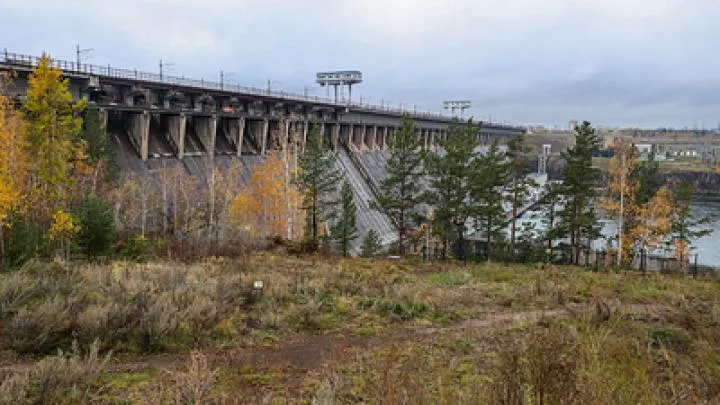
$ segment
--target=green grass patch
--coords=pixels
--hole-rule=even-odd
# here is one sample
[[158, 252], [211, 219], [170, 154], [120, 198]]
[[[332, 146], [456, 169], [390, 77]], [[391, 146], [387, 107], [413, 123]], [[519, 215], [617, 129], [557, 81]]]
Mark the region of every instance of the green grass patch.
[[428, 281], [432, 284], [436, 285], [453, 286], [465, 285], [470, 281], [471, 275], [466, 272], [443, 272], [441, 273], [433, 274], [428, 277]]

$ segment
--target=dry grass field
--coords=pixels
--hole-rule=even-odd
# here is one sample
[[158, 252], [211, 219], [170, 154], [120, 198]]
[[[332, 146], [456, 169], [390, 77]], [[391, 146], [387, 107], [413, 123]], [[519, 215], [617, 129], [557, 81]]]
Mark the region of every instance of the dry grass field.
[[[62, 265], [34, 262], [15, 272], [0, 274], [0, 403], [503, 403], [507, 404], [604, 403], [713, 403], [720, 400], [720, 283], [713, 277], [589, 271], [583, 268], [528, 265], [425, 263], [409, 260], [339, 259], [265, 252], [238, 259], [220, 259], [191, 264], [161, 262]], [[251, 288], [255, 281], [262, 281], [263, 291]]]

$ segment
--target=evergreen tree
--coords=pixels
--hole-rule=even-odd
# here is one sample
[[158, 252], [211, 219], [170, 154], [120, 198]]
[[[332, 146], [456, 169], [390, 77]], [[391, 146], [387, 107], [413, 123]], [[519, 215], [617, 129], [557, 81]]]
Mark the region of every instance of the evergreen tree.
[[546, 244], [546, 249], [549, 255], [549, 260], [552, 260], [552, 251], [555, 239], [562, 237], [562, 229], [559, 224], [558, 210], [562, 203], [561, 189], [562, 185], [554, 183], [550, 183], [546, 185], [543, 196], [538, 202], [537, 206], [542, 209], [543, 214], [542, 222], [546, 230], [543, 238]]
[[510, 233], [510, 251], [511, 257], [515, 255], [516, 229], [516, 220], [519, 214], [519, 210], [527, 203], [531, 188], [538, 184], [529, 176], [530, 170], [528, 162], [523, 159], [525, 152], [525, 139], [523, 135], [518, 135], [509, 141], [507, 155], [509, 162], [509, 172], [510, 182], [508, 186], [508, 192], [512, 219]]
[[478, 127], [471, 124], [463, 125], [455, 122], [450, 125], [447, 139], [441, 142], [442, 152], [438, 151], [426, 155], [425, 165], [429, 178], [429, 185], [425, 200], [434, 208], [432, 217], [433, 232], [440, 237], [443, 243], [443, 256], [449, 240], [455, 242], [458, 258], [464, 258], [465, 237], [468, 222], [474, 214], [470, 191], [471, 185], [476, 179], [476, 171], [477, 167], [474, 162], [478, 155], [476, 151], [478, 144], [475, 137]]
[[423, 156], [420, 150], [422, 145], [421, 140], [416, 138], [414, 125], [411, 119], [407, 116], [402, 119], [402, 127], [394, 136], [391, 143], [391, 153], [386, 165], [387, 176], [380, 184], [380, 195], [374, 208], [385, 213], [397, 227], [398, 235], [398, 254], [405, 255], [405, 242], [409, 232], [419, 219], [418, 207], [422, 199], [422, 180], [423, 172], [422, 166]]
[[27, 261], [35, 257], [40, 253], [39, 250], [42, 246], [42, 239], [36, 228], [23, 216], [16, 212], [11, 212], [8, 218], [8, 229], [4, 236], [5, 253], [4, 262], [5, 268], [13, 269], [21, 267]]
[[477, 227], [484, 234], [486, 245], [486, 257], [489, 261], [492, 256], [492, 243], [499, 235], [499, 227], [507, 220], [503, 205], [504, 200], [503, 191], [507, 184], [509, 168], [505, 154], [500, 152], [496, 139], [489, 147], [486, 153], [475, 161], [476, 169], [476, 179], [471, 186], [471, 195], [474, 202], [474, 210]]
[[102, 167], [104, 174], [105, 181], [113, 182], [118, 179], [119, 173], [115, 151], [110, 143], [108, 135], [101, 125], [99, 109], [95, 105], [91, 105], [86, 108], [84, 116], [83, 129], [80, 135], [82, 139], [86, 142], [87, 148], [86, 152], [89, 164], [95, 167], [97, 172]]
[[595, 209], [596, 188], [600, 172], [592, 166], [593, 153], [598, 151], [601, 144], [601, 141], [595, 130], [587, 120], [575, 129], [575, 145], [560, 154], [564, 162], [563, 173], [563, 184], [561, 192], [564, 202], [564, 206], [558, 214], [562, 221], [563, 233], [569, 236], [572, 253], [572, 262], [578, 265], [581, 249], [589, 245], [590, 240], [598, 236], [599, 231]]
[[361, 257], [368, 258], [376, 256], [382, 247], [380, 239], [377, 233], [373, 228], [366, 234], [361, 247]]
[[82, 251], [89, 257], [97, 257], [107, 254], [112, 244], [115, 233], [115, 225], [112, 212], [106, 201], [98, 197], [90, 195], [86, 197], [83, 201], [79, 216], [80, 224], [80, 231], [78, 244]]
[[358, 237], [356, 223], [356, 207], [352, 188], [347, 180], [342, 183], [339, 206], [339, 215], [337, 221], [331, 230], [332, 237], [340, 246], [343, 256], [349, 256], [349, 251], [350, 243]]
[[37, 220], [47, 225], [55, 212], [67, 205], [74, 185], [70, 170], [75, 157], [81, 152], [82, 146], [79, 136], [82, 124], [81, 112], [85, 109], [85, 101], [73, 103], [69, 87], [69, 79], [62, 79], [60, 69], [51, 67], [51, 59], [43, 54], [28, 80], [27, 100], [24, 104], [24, 114], [29, 155], [33, 157], [28, 170], [32, 186], [30, 203], [37, 215]]
[[636, 180], [639, 185], [639, 187], [635, 196], [635, 204], [638, 206], [645, 204], [652, 199], [664, 184], [664, 181], [659, 171], [659, 164], [655, 159], [653, 153], [650, 153], [645, 161], [640, 161], [631, 175]]
[[677, 187], [673, 197], [673, 210], [669, 242], [674, 246], [676, 256], [683, 267], [689, 259], [689, 253], [692, 247], [693, 241], [708, 235], [712, 233], [712, 230], [704, 226], [711, 222], [711, 218], [705, 217], [697, 217], [691, 212], [690, 207], [694, 193], [693, 186], [687, 182], [682, 182]]
[[319, 226], [321, 222], [329, 220], [335, 203], [331, 197], [336, 193], [338, 180], [342, 177], [335, 165], [335, 155], [323, 146], [323, 136], [319, 125], [314, 124], [306, 141], [305, 152], [301, 155], [299, 164], [300, 170], [297, 180], [298, 186], [303, 196], [303, 208], [306, 212], [307, 224], [306, 233], [313, 243], [317, 243], [319, 235]]

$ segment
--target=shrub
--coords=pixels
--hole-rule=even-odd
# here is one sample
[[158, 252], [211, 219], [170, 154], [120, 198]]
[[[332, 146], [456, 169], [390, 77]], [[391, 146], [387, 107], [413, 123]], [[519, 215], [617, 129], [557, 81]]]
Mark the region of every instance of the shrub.
[[155, 257], [152, 243], [148, 239], [142, 236], [136, 236], [125, 241], [120, 250], [120, 256], [131, 261], [142, 262], [150, 260]]
[[400, 300], [398, 301], [386, 300], [379, 303], [379, 310], [382, 315], [389, 315], [398, 318], [403, 321], [407, 321], [424, 315], [428, 311], [429, 307], [428, 303], [408, 300]]
[[66, 353], [61, 350], [55, 355], [44, 358], [35, 364], [28, 372], [16, 373], [5, 380], [0, 387], [0, 403], [86, 403], [94, 397], [93, 382], [99, 375], [110, 357], [110, 353], [103, 358], [99, 356], [100, 343], [96, 340], [89, 347], [87, 353], [83, 355], [80, 351], [78, 345], [74, 343], [71, 351]]
[[185, 371], [177, 372], [170, 372], [175, 384], [174, 403], [197, 404], [204, 403], [210, 396], [214, 387], [218, 369], [211, 369], [208, 363], [207, 356], [198, 351], [192, 351], [189, 358], [186, 363], [186, 367]]
[[16, 314], [3, 323], [3, 335], [10, 348], [21, 353], [47, 353], [70, 342], [72, 326], [71, 316], [72, 306], [65, 298], [55, 297], [33, 308], [25, 306], [19, 308]]

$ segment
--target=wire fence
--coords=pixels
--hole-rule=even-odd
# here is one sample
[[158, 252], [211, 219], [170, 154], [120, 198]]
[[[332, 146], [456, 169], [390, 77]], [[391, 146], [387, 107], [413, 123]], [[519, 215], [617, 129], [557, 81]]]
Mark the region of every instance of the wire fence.
[[[644, 250], [635, 253], [629, 263], [618, 264], [616, 250], [602, 250], [584, 249], [576, 250], [569, 246], [556, 246], [551, 249], [538, 244], [518, 243], [512, 253], [509, 248], [509, 244], [505, 243], [493, 243], [491, 251], [491, 259], [496, 262], [513, 263], [541, 263], [561, 265], [578, 265], [597, 272], [615, 269], [633, 269], [641, 272], [678, 273], [696, 276], [703, 274], [718, 273], [720, 269], [701, 264], [700, 255], [694, 252], [682, 260], [673, 257], [651, 253]], [[442, 260], [450, 258], [466, 262], [482, 262], [487, 260], [487, 247], [485, 242], [477, 241], [466, 241], [465, 245], [461, 250], [458, 245], [448, 246], [444, 249], [439, 243], [435, 242], [421, 248], [422, 259], [435, 260]]]

